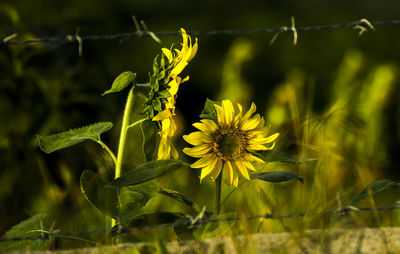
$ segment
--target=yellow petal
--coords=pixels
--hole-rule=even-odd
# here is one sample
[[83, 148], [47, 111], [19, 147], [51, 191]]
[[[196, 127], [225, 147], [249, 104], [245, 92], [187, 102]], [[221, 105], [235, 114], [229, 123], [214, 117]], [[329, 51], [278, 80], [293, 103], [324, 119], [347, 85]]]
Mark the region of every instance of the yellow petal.
[[153, 121], [158, 121], [162, 120], [167, 119], [171, 116], [171, 113], [169, 109], [166, 109], [162, 111], [157, 114], [152, 120]]
[[224, 113], [222, 107], [218, 105], [214, 104], [214, 108], [216, 109], [218, 122], [221, 127], [225, 127], [226, 126], [225, 121]]
[[218, 177], [221, 172], [222, 168], [222, 164], [223, 164], [221, 159], [217, 158], [217, 162], [214, 167], [212, 171], [213, 172], [210, 172], [209, 176], [211, 179], [211, 180], [215, 181], [217, 177]]
[[244, 160], [252, 162], [262, 163], [266, 163], [263, 160], [251, 154], [247, 153], [245, 153], [244, 156]]
[[203, 167], [202, 171], [201, 169], [200, 182], [208, 175], [213, 171], [218, 161], [218, 158], [215, 156], [213, 156], [208, 162], [205, 167]]
[[180, 82], [178, 82], [179, 80], [177, 79], [178, 77], [174, 78], [168, 83], [168, 85], [170, 88], [168, 90], [169, 94], [172, 96], [176, 95], [178, 91]]
[[210, 132], [213, 132], [217, 130], [218, 129], [218, 125], [212, 120], [207, 119], [204, 119], [200, 120], [206, 127]]
[[172, 64], [173, 59], [173, 55], [171, 51], [170, 50], [166, 48], [163, 48], [161, 49], [164, 54], [167, 58], [170, 64], [171, 62]]
[[213, 154], [209, 154], [201, 158], [195, 162], [190, 166], [193, 168], [201, 168], [205, 167], [217, 157]]
[[235, 175], [234, 179], [233, 180], [233, 185], [236, 187], [238, 187], [239, 178], [238, 175]]
[[206, 145], [202, 145], [191, 148], [184, 148], [183, 151], [186, 154], [192, 157], [199, 158], [200, 158], [206, 155], [212, 148], [212, 146], [205, 144]]
[[188, 60], [188, 62], [192, 60], [197, 53], [198, 49], [198, 42], [197, 38], [195, 38], [195, 42], [193, 46], [191, 54], [188, 59], [187, 62]]
[[258, 124], [259, 126], [260, 119], [260, 115], [258, 114], [256, 115], [250, 119], [246, 120], [247, 121], [242, 121], [241, 128], [241, 129], [245, 131], [257, 128]]
[[169, 159], [170, 157], [170, 146], [167, 145], [167, 140], [165, 139], [161, 139], [160, 142], [158, 150], [158, 153], [157, 158], [160, 160]]
[[251, 105], [251, 106], [247, 113], [243, 116], [242, 120], [243, 122], [247, 121], [256, 110], [256, 104], [255, 106], [254, 101]]
[[241, 161], [235, 161], [234, 163], [236, 167], [236, 169], [240, 172], [242, 176], [248, 180], [250, 180], [248, 172], [246, 168]]
[[197, 132], [193, 132], [188, 135], [184, 135], [183, 138], [186, 142], [195, 146], [197, 146], [206, 143], [210, 143], [213, 141], [211, 137], [211, 136], [206, 133], [199, 131], [195, 131]]
[[224, 180], [227, 184], [232, 185], [233, 181], [233, 171], [232, 166], [229, 160], [224, 162], [223, 171], [223, 176]]
[[229, 100], [223, 100], [222, 103], [222, 109], [224, 113], [224, 122], [228, 125], [232, 125], [233, 121], [234, 113], [234, 108], [232, 102]]
[[244, 160], [242, 162], [245, 167], [249, 170], [254, 172], [255, 171], [256, 171], [255, 167], [252, 165], [253, 164], [248, 161]]

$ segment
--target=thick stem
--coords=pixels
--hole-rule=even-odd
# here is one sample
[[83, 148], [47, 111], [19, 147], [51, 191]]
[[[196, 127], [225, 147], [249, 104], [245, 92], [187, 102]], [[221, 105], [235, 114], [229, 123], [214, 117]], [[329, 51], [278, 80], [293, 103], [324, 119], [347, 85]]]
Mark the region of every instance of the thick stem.
[[215, 215], [219, 215], [220, 213], [220, 203], [221, 197], [222, 179], [222, 170], [221, 172], [217, 178], [215, 182], [216, 184], [215, 196], [214, 203], [214, 211]]
[[127, 133], [130, 117], [134, 100], [134, 97], [133, 88], [131, 88], [127, 99], [124, 112], [121, 129], [118, 151], [115, 170], [115, 179], [121, 176], [123, 158]]

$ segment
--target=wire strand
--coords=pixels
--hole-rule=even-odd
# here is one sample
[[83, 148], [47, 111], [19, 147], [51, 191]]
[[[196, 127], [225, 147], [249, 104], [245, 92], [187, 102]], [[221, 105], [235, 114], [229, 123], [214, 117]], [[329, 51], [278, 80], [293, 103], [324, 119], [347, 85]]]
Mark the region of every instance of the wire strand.
[[[176, 222], [128, 228], [122, 227], [118, 228], [117, 234], [123, 234], [135, 231], [170, 227], [177, 226], [181, 226], [196, 227], [210, 223], [238, 221], [245, 221], [257, 219], [285, 219], [303, 217], [324, 216], [332, 214], [336, 214], [343, 215], [351, 212], [374, 211], [386, 211], [400, 209], [400, 206], [389, 206], [387, 207], [366, 207], [362, 208], [354, 207], [349, 207], [338, 209], [328, 210], [320, 212], [297, 213], [282, 215], [275, 215], [268, 213], [260, 215], [219, 218], [213, 218], [197, 219], [194, 223], [190, 220], [184, 220]], [[101, 233], [108, 233], [115, 232], [115, 228], [101, 228], [96, 230], [75, 232], [55, 233], [41, 233], [41, 235], [21, 237], [0, 238], [0, 242], [20, 241], [31, 240], [47, 240], [57, 238], [76, 236], [86, 236]]]
[[[137, 31], [130, 33], [124, 33], [104, 35], [94, 35], [82, 36], [70, 35], [54, 37], [50, 37], [27, 40], [17, 41], [15, 35], [7, 36], [4, 40], [0, 41], [0, 46], [11, 45], [22, 45], [38, 43], [55, 44], [62, 44], [74, 42], [82, 43], [82, 41], [116, 40], [122, 41], [136, 37], [140, 38], [145, 37], [154, 37], [175, 36], [180, 35], [180, 31], [162, 31], [158, 32], [144, 31]], [[326, 30], [361, 27], [366, 29], [370, 29], [370, 25], [374, 26], [391, 25], [400, 25], [400, 20], [371, 21], [371, 22], [365, 19], [361, 19], [361, 20], [343, 24], [321, 25], [298, 27], [294, 28], [296, 32], [305, 32], [322, 30]], [[286, 27], [281, 27], [279, 28], [269, 28], [247, 29], [235, 29], [213, 30], [206, 30], [188, 31], [187, 33], [194, 36], [205, 36], [228, 35], [250, 34], [265, 33], [294, 33], [293, 29], [281, 29]]]

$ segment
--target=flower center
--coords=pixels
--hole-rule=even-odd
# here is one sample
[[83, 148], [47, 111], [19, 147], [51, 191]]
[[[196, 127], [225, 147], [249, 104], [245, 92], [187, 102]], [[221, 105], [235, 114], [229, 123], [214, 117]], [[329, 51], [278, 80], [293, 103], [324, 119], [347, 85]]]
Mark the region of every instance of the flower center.
[[245, 148], [246, 142], [244, 134], [240, 131], [236, 129], [223, 129], [215, 133], [213, 147], [214, 152], [222, 159], [226, 161], [227, 160], [234, 160], [241, 155]]

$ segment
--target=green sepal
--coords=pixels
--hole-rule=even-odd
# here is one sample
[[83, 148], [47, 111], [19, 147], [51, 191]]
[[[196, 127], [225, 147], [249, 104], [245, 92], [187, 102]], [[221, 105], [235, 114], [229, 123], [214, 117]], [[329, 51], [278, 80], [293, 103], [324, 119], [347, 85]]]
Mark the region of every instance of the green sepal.
[[102, 96], [106, 95], [106, 94], [119, 92], [125, 88], [134, 81], [136, 77], [136, 73], [133, 73], [129, 71], [127, 71], [118, 75], [116, 79], [113, 82], [111, 88], [103, 93]]
[[47, 136], [43, 136], [37, 135], [39, 146], [42, 151], [49, 153], [71, 146], [78, 144], [87, 140], [100, 141], [100, 134], [112, 128], [113, 124], [110, 122], [100, 122], [91, 125], [75, 129], [71, 129], [71, 130], [60, 133]]
[[120, 177], [110, 182], [105, 186], [110, 187], [116, 187], [120, 188], [124, 186], [130, 186], [140, 184], [151, 180], [165, 175], [186, 165], [184, 162], [176, 160], [157, 160], [155, 161], [151, 161], [141, 165], [136, 168], [129, 171]]
[[353, 207], [357, 205], [357, 204], [371, 195], [372, 196], [378, 193], [386, 190], [392, 187], [396, 187], [400, 188], [400, 182], [396, 182], [389, 179], [386, 179], [382, 180], [376, 181], [370, 184], [365, 188], [357, 195], [353, 199], [347, 206], [348, 207], [353, 206]]
[[302, 182], [303, 182], [303, 178], [300, 176], [291, 172], [283, 171], [277, 171], [273, 172], [259, 172], [250, 174], [250, 179], [253, 180], [257, 179], [260, 180], [271, 182], [281, 182], [288, 181], [294, 179], [296, 179]]
[[299, 158], [292, 156], [273, 150], [265, 150], [263, 151], [259, 151], [255, 154], [261, 159], [266, 162], [282, 162], [296, 164], [310, 162], [318, 160], [318, 158]]
[[205, 103], [204, 107], [199, 117], [202, 118], [210, 119], [215, 121], [219, 120], [217, 118], [217, 113], [215, 108], [214, 105], [221, 105], [221, 102], [219, 101], [214, 101], [207, 98], [207, 99]]

